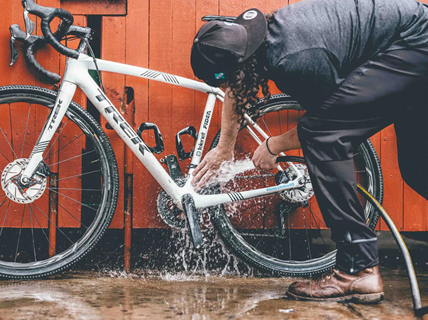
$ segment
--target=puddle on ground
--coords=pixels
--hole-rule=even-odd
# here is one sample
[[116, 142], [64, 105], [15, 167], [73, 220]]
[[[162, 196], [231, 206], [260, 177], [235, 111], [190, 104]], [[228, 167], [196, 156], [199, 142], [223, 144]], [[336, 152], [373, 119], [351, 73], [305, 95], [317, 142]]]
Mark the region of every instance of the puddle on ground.
[[[185, 273], [173, 274], [158, 274], [148, 271], [129, 273], [111, 271], [98, 273], [92, 272], [69, 272], [62, 276], [36, 281], [3, 281], [0, 290], [0, 319], [193, 319], [355, 319], [399, 319], [412, 318], [411, 301], [407, 279], [404, 271], [383, 270], [385, 285], [386, 301], [378, 305], [366, 306], [351, 304], [302, 302], [283, 299], [285, 289], [295, 279], [287, 278], [265, 278], [207, 275], [190, 275]], [[428, 276], [419, 275], [423, 297], [428, 295]]]

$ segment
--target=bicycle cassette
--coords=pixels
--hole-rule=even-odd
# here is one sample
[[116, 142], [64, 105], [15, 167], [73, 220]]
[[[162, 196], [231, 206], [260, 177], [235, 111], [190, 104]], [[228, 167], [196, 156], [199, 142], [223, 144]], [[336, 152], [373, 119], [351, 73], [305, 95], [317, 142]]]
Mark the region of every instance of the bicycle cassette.
[[[301, 203], [309, 200], [314, 194], [312, 185], [306, 165], [302, 164], [294, 163], [295, 166], [303, 176], [304, 181], [304, 185], [300, 188], [293, 189], [287, 190], [281, 193], [281, 197], [285, 200], [292, 203]], [[287, 170], [287, 174], [292, 177], [293, 176], [292, 171], [289, 167]]]

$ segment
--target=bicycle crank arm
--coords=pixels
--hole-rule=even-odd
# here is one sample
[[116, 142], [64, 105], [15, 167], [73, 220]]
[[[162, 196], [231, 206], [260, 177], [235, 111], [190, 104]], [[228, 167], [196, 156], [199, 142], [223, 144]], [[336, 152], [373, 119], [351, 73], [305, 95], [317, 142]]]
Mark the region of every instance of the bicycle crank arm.
[[202, 236], [199, 220], [198, 212], [196, 208], [194, 200], [191, 194], [185, 194], [182, 198], [182, 204], [186, 217], [192, 240], [194, 246], [197, 250], [202, 248], [204, 243]]

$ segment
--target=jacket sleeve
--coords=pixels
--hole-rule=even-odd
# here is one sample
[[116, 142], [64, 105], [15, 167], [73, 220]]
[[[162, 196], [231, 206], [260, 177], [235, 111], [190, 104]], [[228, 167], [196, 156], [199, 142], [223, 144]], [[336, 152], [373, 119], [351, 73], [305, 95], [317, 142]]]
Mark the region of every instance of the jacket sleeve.
[[274, 70], [272, 79], [280, 90], [296, 99], [305, 109], [309, 110], [320, 106], [324, 100], [328, 98], [342, 81], [337, 72], [338, 66], [338, 59], [327, 50], [320, 48], [311, 48], [288, 55], [281, 59]]

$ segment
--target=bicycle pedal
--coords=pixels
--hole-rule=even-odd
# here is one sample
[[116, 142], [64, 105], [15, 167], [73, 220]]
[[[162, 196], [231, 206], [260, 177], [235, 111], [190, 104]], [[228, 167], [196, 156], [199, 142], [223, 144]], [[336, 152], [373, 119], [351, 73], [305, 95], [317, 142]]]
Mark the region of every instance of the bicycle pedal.
[[185, 194], [182, 198], [182, 202], [183, 208], [185, 212], [191, 237], [194, 246], [198, 251], [202, 247], [204, 242], [199, 222], [199, 218], [198, 214], [193, 198], [191, 194]]
[[175, 155], [170, 155], [166, 157], [165, 158], [165, 162], [168, 168], [169, 173], [174, 182], [180, 182], [183, 180], [183, 176], [177, 159]]

